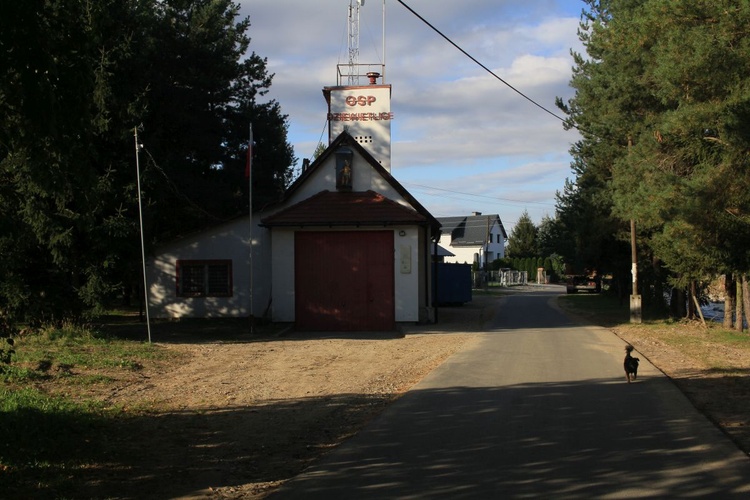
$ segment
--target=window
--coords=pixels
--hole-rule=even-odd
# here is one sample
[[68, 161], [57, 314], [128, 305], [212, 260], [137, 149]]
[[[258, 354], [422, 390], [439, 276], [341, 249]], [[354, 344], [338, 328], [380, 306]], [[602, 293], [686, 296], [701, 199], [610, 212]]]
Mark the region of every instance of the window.
[[176, 280], [177, 296], [184, 297], [227, 297], [232, 296], [232, 260], [178, 260], [176, 266]]

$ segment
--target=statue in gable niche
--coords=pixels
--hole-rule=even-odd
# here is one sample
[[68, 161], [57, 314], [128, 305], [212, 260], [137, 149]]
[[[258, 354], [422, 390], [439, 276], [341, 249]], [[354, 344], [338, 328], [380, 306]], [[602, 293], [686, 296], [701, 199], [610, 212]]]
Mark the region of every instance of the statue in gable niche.
[[340, 191], [352, 191], [352, 186], [353, 171], [352, 167], [353, 153], [348, 149], [343, 148], [336, 153], [336, 189]]

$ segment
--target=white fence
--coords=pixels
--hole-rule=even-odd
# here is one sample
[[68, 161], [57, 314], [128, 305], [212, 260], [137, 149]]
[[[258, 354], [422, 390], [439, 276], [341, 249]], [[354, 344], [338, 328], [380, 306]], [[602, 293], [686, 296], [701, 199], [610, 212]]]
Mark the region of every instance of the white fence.
[[472, 272], [472, 282], [474, 288], [483, 288], [487, 286], [503, 286], [524, 285], [528, 283], [527, 271], [503, 270], [497, 271], [476, 271]]

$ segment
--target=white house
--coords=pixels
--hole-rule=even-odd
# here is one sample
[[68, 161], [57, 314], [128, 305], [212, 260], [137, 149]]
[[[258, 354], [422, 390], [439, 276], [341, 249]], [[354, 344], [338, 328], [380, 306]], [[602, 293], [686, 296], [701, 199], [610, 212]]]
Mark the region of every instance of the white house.
[[[330, 122], [357, 121], [355, 137], [344, 127], [319, 157], [291, 185], [280, 202], [249, 218], [243, 217], [158, 248], [149, 264], [149, 306], [153, 317], [266, 317], [275, 322], [292, 322], [298, 330], [360, 331], [393, 329], [401, 322], [426, 322], [434, 320], [431, 254], [440, 232], [440, 224], [390, 173], [390, 126], [384, 127], [382, 122], [392, 119], [389, 109], [390, 85], [329, 87], [323, 91], [329, 103]], [[380, 103], [377, 112], [366, 109], [375, 102]], [[330, 134], [339, 131], [332, 125]]]
[[438, 219], [442, 227], [442, 232], [439, 242], [440, 246], [450, 250], [454, 255], [445, 257], [445, 262], [454, 263], [466, 263], [470, 264], [477, 262], [481, 268], [495, 260], [505, 256], [505, 244], [507, 240], [507, 234], [498, 214], [483, 215], [478, 211], [469, 216], [462, 216], [442, 217]]

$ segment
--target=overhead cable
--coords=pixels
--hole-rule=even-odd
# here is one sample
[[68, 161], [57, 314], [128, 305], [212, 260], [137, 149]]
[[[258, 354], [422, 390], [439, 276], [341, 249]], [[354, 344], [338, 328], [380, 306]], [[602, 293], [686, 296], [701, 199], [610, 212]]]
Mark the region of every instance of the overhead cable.
[[556, 114], [535, 101], [503, 79], [454, 42], [410, 7], [403, 0], [396, 0], [404, 7], [448, 42], [495, 78], [522, 97], [545, 112], [562, 122], [577, 128], [564, 118]]

